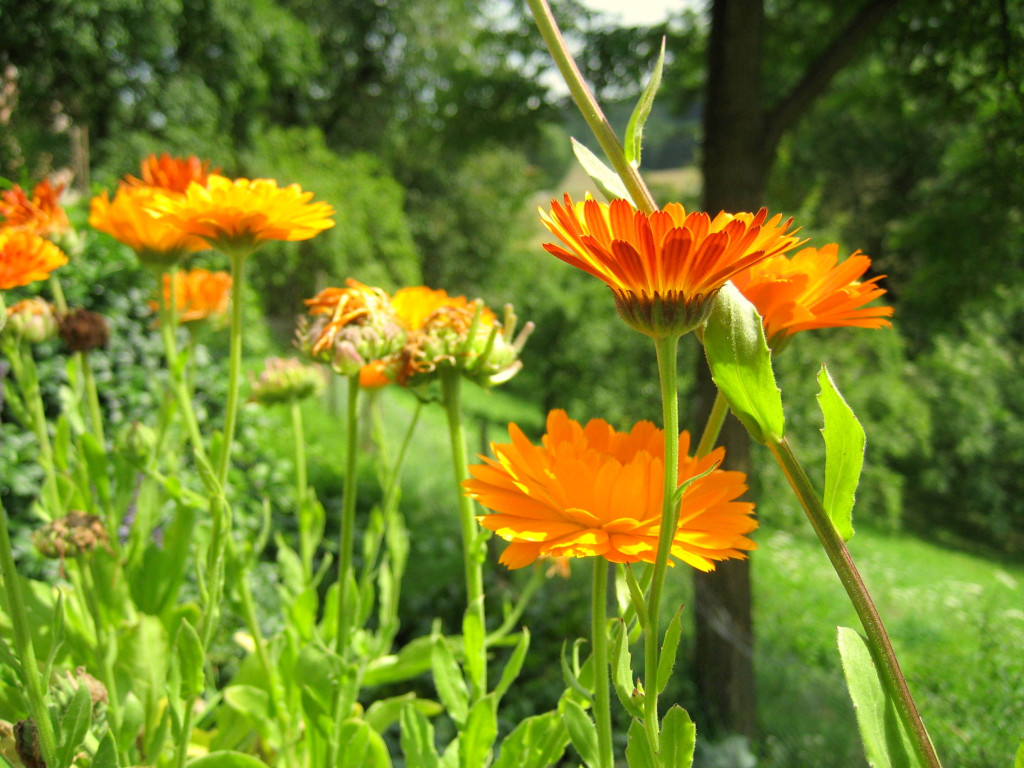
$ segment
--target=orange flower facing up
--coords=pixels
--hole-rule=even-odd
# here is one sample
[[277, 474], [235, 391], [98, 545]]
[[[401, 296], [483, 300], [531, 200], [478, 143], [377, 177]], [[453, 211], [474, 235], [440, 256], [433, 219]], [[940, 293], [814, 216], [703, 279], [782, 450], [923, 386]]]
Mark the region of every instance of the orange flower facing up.
[[309, 315], [315, 319], [310, 322], [303, 317], [298, 330], [298, 345], [316, 360], [330, 365], [335, 372], [348, 376], [362, 376], [362, 369], [374, 362], [386, 360], [400, 349], [407, 335], [398, 319], [385, 292], [349, 279], [345, 288], [329, 287], [305, 302], [309, 308]]
[[[224, 271], [213, 271], [198, 268], [186, 271], [179, 271], [174, 274], [174, 296], [178, 323], [194, 322], [225, 315], [228, 309], [232, 283], [232, 276]], [[165, 272], [162, 282], [164, 301], [169, 304], [171, 300], [171, 276]], [[157, 301], [150, 301], [150, 307], [155, 311], [160, 307]]]
[[620, 316], [635, 329], [656, 338], [684, 333], [702, 324], [710, 312], [717, 290], [736, 273], [775, 254], [786, 252], [797, 244], [797, 238], [788, 230], [793, 220], [783, 222], [779, 214], [769, 220], [766, 208], [756, 213], [719, 214], [713, 218], [702, 212], [687, 213], [681, 204], [672, 203], [649, 215], [635, 209], [629, 202], [620, 199], [606, 205], [590, 198], [575, 204], [567, 193], [563, 205], [552, 200], [550, 215], [541, 210], [541, 221], [566, 245], [544, 244], [546, 251], [602, 280], [612, 289]]
[[188, 254], [209, 248], [206, 242], [200, 238], [190, 235], [171, 225], [163, 218], [153, 213], [152, 204], [160, 193], [151, 187], [137, 187], [122, 185], [111, 202], [106, 191], [92, 199], [89, 223], [93, 228], [110, 235], [133, 250], [142, 263], [164, 268], [175, 264]]
[[[473, 477], [464, 483], [467, 494], [494, 512], [478, 517], [480, 524], [511, 542], [499, 560], [510, 568], [525, 567], [540, 557], [603, 557], [612, 562], [654, 562], [657, 554], [662, 512], [664, 469], [663, 432], [649, 422], [640, 422], [628, 433], [620, 433], [598, 418], [583, 427], [558, 409], [548, 414], [547, 432], [539, 446], [532, 444], [514, 424], [510, 425], [511, 444], [491, 444], [495, 458], [469, 468]], [[710, 572], [719, 560], [745, 557], [743, 552], [756, 547], [746, 536], [758, 525], [752, 516], [753, 504], [736, 500], [747, 490], [744, 473], [717, 469], [691, 483], [683, 494], [678, 526], [670, 554], [698, 569]], [[692, 478], [720, 463], [725, 455], [722, 447], [699, 459], [688, 457], [689, 435], [684, 431], [680, 437], [679, 478]]]
[[210, 170], [210, 163], [195, 156], [189, 156], [184, 158], [174, 157], [165, 152], [158, 157], [151, 153], [141, 164], [141, 178], [129, 175], [124, 178], [124, 184], [134, 187], [152, 187], [184, 194], [192, 182], [203, 186], [207, 186], [207, 179], [211, 173], [219, 173], [219, 169]]
[[865, 307], [872, 301], [886, 293], [876, 284], [885, 276], [879, 276], [866, 281], [859, 281], [871, 264], [870, 258], [858, 251], [838, 264], [838, 245], [830, 244], [820, 248], [804, 248], [791, 258], [781, 255], [771, 257], [734, 276], [733, 283], [756, 308], [762, 317], [768, 342], [774, 351], [779, 351], [793, 334], [805, 330], [830, 327], [851, 326], [876, 329], [889, 326], [893, 308], [885, 306]]
[[183, 196], [159, 196], [152, 207], [171, 224], [188, 234], [203, 238], [213, 247], [235, 254], [248, 255], [263, 243], [272, 240], [296, 241], [309, 239], [335, 225], [331, 218], [335, 210], [325, 202], [310, 202], [313, 192], [303, 192], [296, 183], [280, 189], [276, 181], [265, 179], [230, 179], [211, 173], [205, 185], [191, 183]]
[[56, 245], [40, 236], [26, 230], [3, 227], [0, 231], [0, 290], [23, 286], [49, 277], [50, 273], [67, 262], [67, 257]]
[[0, 194], [0, 214], [4, 219], [4, 227], [23, 229], [43, 237], [47, 237], [64, 234], [71, 228], [66, 214], [59, 202], [60, 195], [64, 189], [64, 185], [53, 186], [47, 178], [35, 185], [31, 199], [18, 184]]

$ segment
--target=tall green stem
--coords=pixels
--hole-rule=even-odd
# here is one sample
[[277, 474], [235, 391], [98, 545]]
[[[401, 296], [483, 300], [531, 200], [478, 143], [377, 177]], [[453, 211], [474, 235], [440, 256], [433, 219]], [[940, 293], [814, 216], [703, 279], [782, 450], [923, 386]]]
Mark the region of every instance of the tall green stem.
[[[442, 400], [447, 418], [457, 496], [464, 557], [464, 573], [467, 589], [467, 607], [476, 613], [482, 629], [486, 632], [485, 610], [483, 592], [482, 558], [473, 501], [463, 492], [463, 484], [468, 478], [468, 454], [461, 405], [461, 379], [459, 371], [453, 368], [443, 368], [441, 374]], [[474, 690], [474, 700], [483, 697], [487, 689], [486, 653], [484, 643], [478, 648], [465, 648], [466, 654], [478, 654], [483, 675], [482, 690]]]
[[161, 335], [170, 378], [172, 391], [181, 411], [190, 442], [194, 450], [202, 456], [206, 457], [206, 451], [194, 409], [192, 399], [189, 394], [180, 363], [176, 337], [176, 267], [167, 272], [169, 280], [169, 296], [165, 295], [162, 285], [162, 274], [157, 272]]
[[594, 677], [594, 710], [598, 739], [598, 768], [613, 768], [614, 762], [610, 708], [610, 672], [608, 658], [607, 627], [607, 599], [608, 561], [601, 556], [593, 557], [594, 563], [593, 575], [592, 630]]
[[908, 687], [880, 616], [844, 542], [837, 532], [808, 476], [786, 439], [769, 441], [768, 446], [800, 501], [816, 533], [843, 585], [865, 630], [879, 671], [904, 725], [910, 733], [918, 759], [923, 765], [940, 768], [940, 764]]
[[20, 342], [10, 359], [13, 371], [31, 415], [32, 426], [39, 444], [40, 458], [46, 477], [47, 504], [50, 508], [50, 514], [55, 518], [60, 516], [63, 512], [56, 472], [55, 458], [49, 435], [36, 365], [30, 349]]
[[308, 487], [304, 432], [301, 408], [299, 401], [293, 400], [290, 406], [294, 440], [296, 472], [296, 504], [300, 513], [306, 502]]
[[704, 457], [713, 450], [728, 412], [728, 403], [721, 391], [716, 389], [716, 396], [695, 453], [696, 458]]
[[657, 671], [659, 661], [660, 607], [668, 559], [678, 523], [679, 504], [672, 501], [678, 482], [679, 446], [677, 379], [677, 358], [678, 336], [674, 335], [655, 339], [662, 400], [665, 449], [662, 520], [659, 533], [659, 542], [648, 601], [648, 630], [645, 634], [645, 725], [650, 739], [658, 734], [659, 728]]
[[351, 576], [352, 566], [357, 487], [358, 418], [359, 378], [357, 374], [348, 377], [348, 390], [346, 420], [346, 475], [343, 496], [343, 507], [339, 535], [338, 603], [336, 651], [343, 658], [347, 658], [352, 619], [351, 612], [352, 606], [348, 605], [347, 594], [347, 586]]
[[222, 488], [226, 485], [232, 446], [236, 425], [239, 402], [239, 384], [241, 368], [243, 335], [242, 330], [242, 319], [244, 267], [248, 252], [229, 253], [232, 273], [230, 343], [228, 394], [222, 445], [217, 468], [217, 477]]
[[545, 0], [527, 0], [537, 26], [570, 91], [574, 101], [616, 172], [622, 180], [638, 208], [647, 213], [653, 212], [657, 207], [653, 197], [634, 166], [627, 161], [622, 146], [568, 51], [567, 47], [548, 4]]
[[102, 415], [97, 388], [93, 371], [88, 357], [85, 353], [79, 352], [79, 366], [82, 371], [90, 417], [94, 434], [101, 448], [106, 446]]
[[44, 691], [36, 657], [29, 630], [29, 625], [23, 598], [14, 563], [6, 513], [0, 501], [0, 572], [3, 576], [8, 612], [11, 621], [15, 647], [21, 666], [21, 676], [31, 715], [37, 730], [43, 760], [47, 766], [57, 766], [57, 741], [46, 704]]

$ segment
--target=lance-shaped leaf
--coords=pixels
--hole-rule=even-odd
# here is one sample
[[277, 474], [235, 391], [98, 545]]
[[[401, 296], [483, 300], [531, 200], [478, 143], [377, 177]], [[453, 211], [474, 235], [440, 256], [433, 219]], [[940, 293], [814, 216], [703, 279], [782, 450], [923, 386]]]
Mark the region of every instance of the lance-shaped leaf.
[[821, 390], [817, 397], [824, 419], [823, 435], [826, 447], [826, 462], [824, 496], [823, 501], [825, 509], [837, 531], [844, 540], [848, 540], [853, 536], [852, 515], [856, 490], [862, 470], [865, 446], [865, 435], [864, 430], [851, 409], [837, 389], [824, 363], [817, 377]]
[[598, 157], [585, 146], [573, 138], [571, 142], [574, 154], [580, 164], [606, 198], [612, 200], [619, 198], [632, 202], [631, 198], [625, 186], [618, 175], [604, 164]]
[[761, 319], [754, 307], [731, 283], [727, 283], [719, 292], [712, 312], [704, 331], [704, 347], [715, 384], [725, 397], [732, 411], [755, 440], [763, 444], [784, 435], [784, 416], [780, 391], [776, 385], [771, 362], [771, 353], [766, 343]]
[[665, 40], [663, 36], [658, 59], [650, 79], [633, 111], [626, 129], [624, 149], [627, 161], [635, 167], [639, 167], [641, 159], [643, 128], [650, 114], [656, 94], [661, 82], [665, 53]]

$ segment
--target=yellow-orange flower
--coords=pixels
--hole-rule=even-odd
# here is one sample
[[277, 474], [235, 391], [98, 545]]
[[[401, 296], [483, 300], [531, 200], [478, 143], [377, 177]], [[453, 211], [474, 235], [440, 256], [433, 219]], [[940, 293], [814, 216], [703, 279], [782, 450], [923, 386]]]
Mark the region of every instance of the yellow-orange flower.
[[713, 218], [702, 212], [687, 213], [681, 204], [671, 203], [648, 216], [621, 198], [607, 205], [590, 198], [575, 204], [566, 193], [563, 205], [553, 199], [550, 214], [541, 211], [541, 221], [566, 245], [544, 244], [546, 251], [602, 280], [612, 289], [621, 317], [635, 329], [655, 337], [684, 333], [703, 323], [712, 307], [715, 294], [734, 274], [756, 263], [795, 246], [798, 238], [787, 231], [793, 220], [784, 221], [779, 214], [769, 220], [766, 208], [756, 213], [719, 214]]
[[65, 185], [53, 186], [47, 178], [35, 185], [31, 199], [18, 184], [0, 194], [0, 214], [4, 219], [4, 226], [23, 229], [38, 235], [46, 237], [63, 234], [71, 228], [66, 213], [58, 201]]
[[154, 214], [151, 206], [160, 193], [151, 187], [137, 187], [122, 185], [111, 202], [106, 191], [92, 199], [89, 222], [92, 227], [111, 236], [134, 250], [141, 262], [158, 266], [171, 266], [188, 254], [209, 248], [206, 242], [200, 238], [190, 235], [171, 225], [161, 216]]
[[4, 228], [0, 230], [0, 290], [27, 285], [33, 282], [46, 279], [52, 271], [67, 263], [67, 257], [55, 244], [28, 230]]
[[871, 259], [858, 251], [838, 264], [838, 245], [830, 244], [820, 248], [804, 248], [790, 258], [781, 254], [765, 260], [734, 276], [733, 283], [756, 308], [762, 317], [769, 345], [778, 351], [790, 336], [800, 331], [819, 328], [849, 326], [877, 329], [891, 325], [888, 319], [894, 310], [887, 306], [865, 307], [872, 301], [886, 293], [877, 284], [885, 275], [863, 281], [859, 280], [871, 265]]
[[210, 170], [210, 162], [191, 155], [183, 158], [173, 157], [165, 152], [158, 157], [152, 153], [141, 163], [141, 178], [128, 175], [123, 179], [126, 185], [134, 187], [152, 187], [184, 194], [192, 182], [205, 186], [210, 173], [219, 173], [219, 169]]
[[325, 202], [310, 202], [313, 192], [303, 192], [296, 183], [280, 189], [276, 181], [265, 179], [230, 179], [211, 173], [206, 186], [191, 183], [183, 196], [161, 196], [154, 203], [154, 209], [171, 224], [187, 233], [204, 239], [213, 247], [231, 252], [247, 254], [264, 242], [272, 240], [295, 241], [308, 239], [335, 225], [331, 218], [335, 210]]
[[[198, 268], [186, 271], [177, 271], [174, 276], [174, 294], [176, 309], [176, 316], [179, 323], [194, 322], [225, 314], [228, 308], [232, 284], [231, 275], [224, 271], [213, 271]], [[169, 273], [164, 273], [162, 284], [164, 302], [171, 303], [171, 281]], [[158, 302], [150, 301], [151, 309], [158, 309]]]
[[[540, 557], [574, 557], [601, 556], [612, 562], [654, 562], [657, 553], [662, 511], [664, 468], [663, 432], [648, 421], [637, 423], [629, 433], [619, 433], [601, 419], [592, 420], [584, 427], [569, 418], [564, 411], [556, 410], [547, 415], [547, 432], [539, 446], [532, 444], [515, 424], [510, 424], [511, 443], [491, 445], [495, 458], [469, 468], [473, 477], [464, 483], [467, 494], [494, 512], [478, 517], [480, 523], [511, 543], [500, 558], [510, 568], [522, 568]], [[671, 548], [671, 555], [701, 570], [711, 571], [718, 560], [746, 557], [742, 552], [756, 547], [746, 536], [758, 525], [752, 516], [753, 504], [736, 500], [746, 489], [744, 473], [716, 469], [691, 483], [682, 496], [678, 527]], [[688, 457], [689, 435], [684, 431], [680, 437], [679, 477], [684, 480], [698, 475], [723, 461], [723, 447], [700, 459]]]
[[[464, 296], [449, 296], [446, 291], [430, 289], [424, 285], [399, 289], [390, 299], [396, 314], [409, 331], [421, 330], [430, 317], [440, 308], [450, 308], [463, 311], [468, 311], [470, 319], [476, 310], [475, 305]], [[496, 319], [492, 311], [486, 307], [482, 307], [479, 322], [492, 326]]]

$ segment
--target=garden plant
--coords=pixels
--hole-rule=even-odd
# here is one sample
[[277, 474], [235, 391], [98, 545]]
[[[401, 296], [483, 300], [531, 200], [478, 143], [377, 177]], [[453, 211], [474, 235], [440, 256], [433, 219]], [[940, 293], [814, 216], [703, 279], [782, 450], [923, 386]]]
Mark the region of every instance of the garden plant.
[[[196, 156], [149, 155], [138, 172], [89, 200], [88, 227], [72, 227], [51, 181], [6, 190], [0, 209], [0, 353], [6, 371], [0, 405], [39, 449], [30, 543], [55, 566], [44, 573], [19, 572], [8, 517], [0, 506], [0, 718], [0, 764], [30, 768], [178, 768], [331, 767], [528, 768], [581, 763], [589, 768], [674, 768], [692, 765], [699, 734], [687, 711], [664, 695], [674, 675], [686, 607], [666, 604], [666, 584], [688, 568], [711, 572], [723, 560], [747, 557], [759, 519], [743, 473], [725, 468], [719, 430], [731, 410], [788, 483], [854, 607], [861, 626], [838, 628], [837, 644], [868, 762], [877, 766], [940, 766], [881, 618], [846, 546], [865, 449], [864, 432], [826, 367], [805, 372], [818, 381], [826, 459], [824, 477], [811, 477], [792, 446], [772, 363], [809, 332], [838, 327], [885, 329], [892, 314], [867, 255], [803, 237], [797, 221], [768, 211], [688, 212], [679, 202], [656, 203], [639, 172], [644, 126], [661, 83], [660, 59], [620, 142], [572, 61], [545, 0], [529, 0], [538, 27], [606, 158], [574, 145], [595, 187], [583, 200], [564, 195], [540, 211], [548, 254], [604, 282], [611, 291], [607, 307], [657, 360], [662, 411], [623, 430], [598, 417], [582, 425], [563, 409], [551, 409], [539, 441], [515, 424], [480, 457], [470, 455], [465, 387], [497, 388], [517, 375], [534, 326], [504, 308], [418, 284], [388, 292], [353, 275], [331, 275], [294, 329], [293, 353], [245, 376], [243, 361], [252, 321], [246, 313], [246, 268], [273, 241], [294, 249], [335, 226], [336, 209], [294, 183], [230, 177]], [[111, 248], [128, 247], [146, 270], [161, 369], [143, 385], [155, 394], [146, 418], [112, 430], [90, 356], [117, 332], [101, 314], [69, 306], [63, 289], [96, 247]], [[436, 618], [426, 635], [404, 637], [399, 607], [412, 543], [424, 536], [402, 514], [402, 469], [422, 412], [443, 414], [453, 465], [435, 469], [449, 478], [448, 540], [460, 541], [466, 600], [457, 626]], [[532, 646], [528, 611], [551, 572], [590, 571], [590, 635], [566, 640], [560, 656], [534, 660], [565, 684], [554, 709], [518, 719], [517, 683]], [[242, 469], [239, 411], [248, 405], [286, 412], [278, 439], [292, 454], [286, 501], [263, 499]], [[325, 505], [309, 480], [302, 401], [341, 394], [342, 499]], [[700, 347], [718, 391], [707, 422], [681, 429], [677, 375], [680, 344]], [[406, 389], [416, 403], [396, 452], [372, 447], [375, 396], [384, 388]], [[66, 353], [57, 407], [46, 397], [36, 355], [58, 336]], [[485, 589], [492, 569], [530, 569], [514, 599], [501, 604]], [[226, 359], [226, 379], [212, 395], [202, 384], [211, 353]], [[360, 504], [360, 465], [368, 461], [378, 482], [371, 504]], [[274, 606], [259, 597], [271, 567]], [[240, 619], [241, 629], [227, 633], [224, 614]]]

